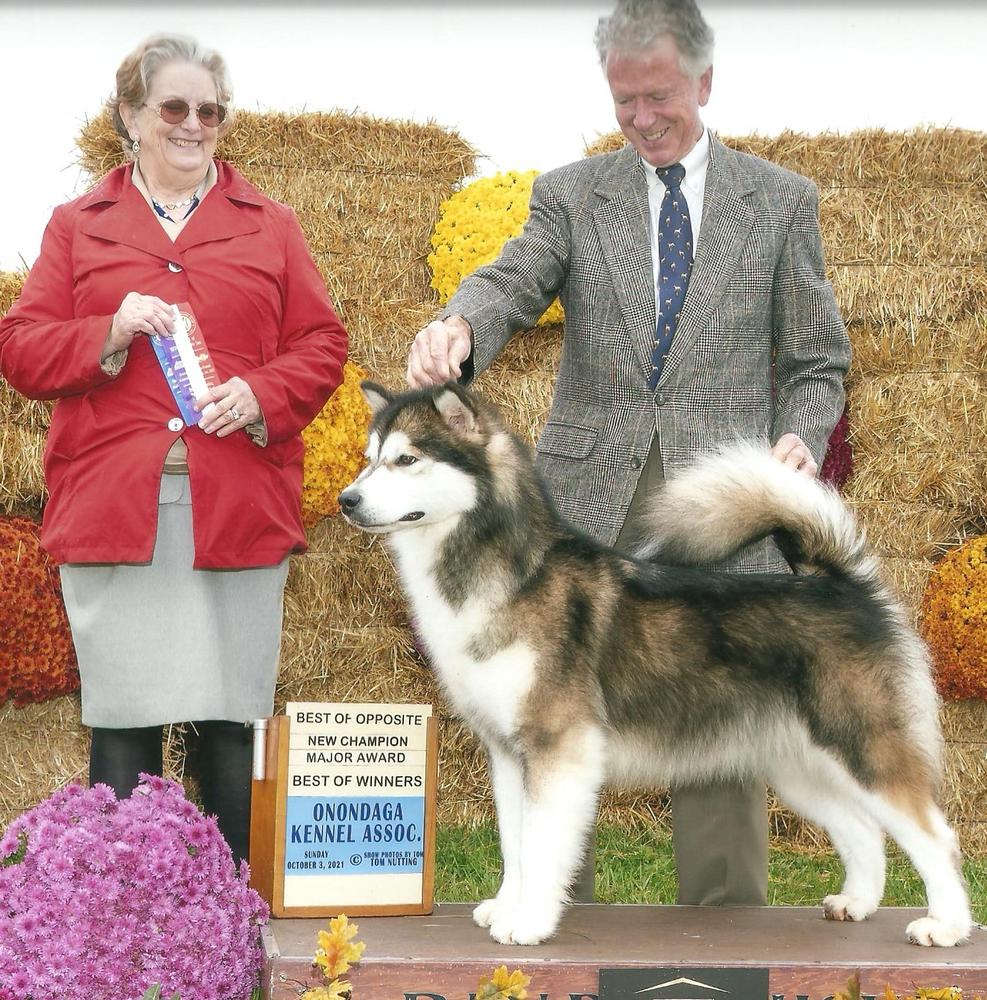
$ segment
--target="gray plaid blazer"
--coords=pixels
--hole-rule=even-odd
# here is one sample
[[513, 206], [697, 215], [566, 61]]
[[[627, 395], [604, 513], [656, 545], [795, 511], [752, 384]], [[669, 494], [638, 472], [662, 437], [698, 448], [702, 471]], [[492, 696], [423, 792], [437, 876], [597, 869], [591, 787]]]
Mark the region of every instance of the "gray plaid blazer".
[[[825, 272], [814, 184], [805, 178], [750, 155], [733, 151], [714, 138], [711, 142], [701, 225], [690, 282], [677, 330], [655, 392], [647, 384], [656, 324], [647, 188], [642, 163], [633, 147], [588, 158], [539, 176], [533, 187], [528, 221], [521, 235], [507, 244], [498, 260], [465, 279], [442, 314], [462, 313], [474, 331], [473, 373], [486, 369], [514, 332], [531, 327], [557, 294], [565, 309], [564, 343], [549, 418], [537, 445], [537, 462], [564, 517], [593, 536], [612, 544], [621, 528], [655, 433], [666, 476], [689, 464], [697, 454], [736, 438], [775, 440], [788, 431], [800, 435], [819, 463], [844, 403], [843, 377], [850, 357], [848, 337]], [[761, 543], [729, 566], [751, 572], [787, 569], [773, 545]]]

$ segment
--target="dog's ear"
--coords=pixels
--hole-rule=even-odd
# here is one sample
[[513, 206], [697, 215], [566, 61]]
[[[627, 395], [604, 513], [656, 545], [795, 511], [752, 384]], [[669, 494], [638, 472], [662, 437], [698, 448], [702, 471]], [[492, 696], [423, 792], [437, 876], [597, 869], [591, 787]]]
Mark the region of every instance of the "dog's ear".
[[363, 380], [360, 386], [362, 393], [370, 408], [373, 415], [375, 415], [382, 411], [394, 398], [393, 394], [378, 384], [367, 380]]
[[479, 428], [478, 415], [464, 391], [457, 386], [448, 385], [436, 393], [433, 399], [436, 409], [450, 429], [463, 436], [472, 436], [476, 434]]

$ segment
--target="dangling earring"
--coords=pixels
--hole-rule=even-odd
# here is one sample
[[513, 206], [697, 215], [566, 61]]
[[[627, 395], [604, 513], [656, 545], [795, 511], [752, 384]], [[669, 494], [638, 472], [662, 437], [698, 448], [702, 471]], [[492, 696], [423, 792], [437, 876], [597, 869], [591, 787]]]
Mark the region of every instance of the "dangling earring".
[[140, 149], [140, 142], [139, 138], [135, 138], [132, 143], [132, 150], [135, 156], [139, 155]]

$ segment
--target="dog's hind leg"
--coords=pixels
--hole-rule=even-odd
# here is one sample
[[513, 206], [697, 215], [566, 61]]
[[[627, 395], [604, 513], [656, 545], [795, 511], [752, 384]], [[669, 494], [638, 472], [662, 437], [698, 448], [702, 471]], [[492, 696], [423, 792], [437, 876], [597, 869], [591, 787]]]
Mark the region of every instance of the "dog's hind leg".
[[841, 893], [826, 896], [822, 902], [826, 919], [859, 921], [867, 918], [877, 910], [883, 896], [886, 868], [884, 834], [880, 827], [848, 792], [848, 788], [833, 780], [828, 768], [799, 767], [789, 763], [773, 768], [769, 780], [781, 800], [808, 820], [823, 828], [844, 865], [845, 875]]
[[874, 817], [898, 843], [906, 853], [925, 884], [928, 904], [928, 915], [910, 923], [906, 929], [908, 940], [924, 946], [952, 946], [967, 939], [973, 926], [966, 889], [962, 875], [957, 838], [935, 803], [931, 792], [919, 793], [914, 786], [903, 786], [882, 789], [863, 789], [865, 799]]
[[526, 760], [520, 860], [521, 886], [516, 907], [510, 915], [498, 913], [490, 928], [491, 936], [502, 943], [535, 944], [548, 939], [556, 929], [566, 901], [567, 891], [581, 858], [585, 843], [594, 823], [599, 795], [605, 776], [605, 739], [598, 726], [588, 724], [567, 730], [545, 745], [530, 750]]
[[521, 846], [524, 787], [523, 771], [520, 761], [499, 747], [487, 746], [488, 760], [496, 812], [503, 867], [502, 883], [495, 897], [483, 901], [473, 910], [473, 919], [478, 926], [487, 927], [496, 922], [501, 923], [512, 915], [517, 905], [521, 886]]

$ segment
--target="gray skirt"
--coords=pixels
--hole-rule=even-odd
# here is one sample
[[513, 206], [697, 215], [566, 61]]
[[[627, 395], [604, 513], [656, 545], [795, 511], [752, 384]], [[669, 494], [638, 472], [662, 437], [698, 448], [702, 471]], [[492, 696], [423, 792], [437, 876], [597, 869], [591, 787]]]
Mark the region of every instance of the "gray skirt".
[[287, 558], [277, 566], [236, 570], [193, 570], [192, 510], [188, 476], [163, 474], [159, 498], [157, 535], [151, 564], [64, 564], [60, 569], [65, 603], [78, 658], [82, 692], [82, 720], [85, 725], [109, 728], [128, 728], [188, 721], [222, 720], [245, 722], [271, 715], [280, 651], [284, 588], [288, 570]]

